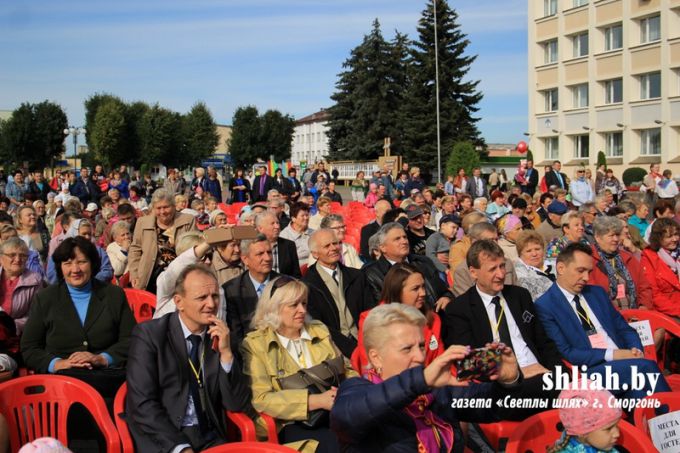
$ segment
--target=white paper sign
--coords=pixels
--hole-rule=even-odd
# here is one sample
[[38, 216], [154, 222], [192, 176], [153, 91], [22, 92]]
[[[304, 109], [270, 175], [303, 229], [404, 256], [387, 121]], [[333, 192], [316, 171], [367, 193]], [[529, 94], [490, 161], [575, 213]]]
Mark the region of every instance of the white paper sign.
[[674, 411], [648, 420], [649, 429], [652, 441], [660, 453], [680, 453], [680, 411]]
[[634, 328], [637, 332], [641, 340], [643, 346], [649, 346], [654, 344], [653, 336], [649, 319], [640, 321], [630, 322], [629, 325]]

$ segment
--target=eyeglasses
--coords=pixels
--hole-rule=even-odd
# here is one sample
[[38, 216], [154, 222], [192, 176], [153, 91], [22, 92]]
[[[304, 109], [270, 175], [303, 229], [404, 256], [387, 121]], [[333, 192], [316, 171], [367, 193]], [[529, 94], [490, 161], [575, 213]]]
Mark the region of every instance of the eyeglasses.
[[286, 275], [282, 275], [273, 282], [272, 288], [270, 294], [270, 298], [273, 297], [273, 296], [277, 289], [284, 287], [284, 286], [293, 281], [297, 281], [298, 280], [294, 278]]
[[7, 257], [11, 260], [13, 260], [16, 258], [18, 258], [20, 260], [26, 260], [28, 259], [28, 255], [27, 254], [15, 253], [3, 253], [3, 255]]
[[339, 226], [331, 227], [330, 228], [330, 229], [337, 230], [344, 230], [346, 229], [346, 225], [337, 225]]

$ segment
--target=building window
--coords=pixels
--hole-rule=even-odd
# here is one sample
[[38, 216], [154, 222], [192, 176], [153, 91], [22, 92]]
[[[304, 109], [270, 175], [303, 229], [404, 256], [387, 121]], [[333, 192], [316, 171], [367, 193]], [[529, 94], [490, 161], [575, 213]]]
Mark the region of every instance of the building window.
[[589, 158], [589, 135], [580, 135], [574, 137], [574, 157], [578, 159], [582, 159]]
[[588, 3], [588, 0], [573, 0], [573, 7], [577, 7], [585, 5]]
[[550, 90], [543, 91], [545, 102], [545, 111], [548, 112], [558, 111], [558, 90], [559, 89], [555, 88]]
[[622, 25], [620, 24], [616, 24], [605, 29], [605, 50], [609, 51], [623, 48]]
[[661, 72], [654, 72], [652, 73], [644, 74], [640, 76], [640, 98], [644, 100], [647, 99], [652, 99], [661, 97]]
[[588, 55], [588, 33], [586, 32], [580, 34], [574, 35], [572, 39], [573, 45], [573, 57], [575, 58], [584, 56]]
[[545, 151], [545, 160], [555, 160], [559, 158], [559, 144], [558, 137], [550, 137], [544, 139]]
[[572, 87], [573, 99], [573, 108], [581, 108], [588, 107], [589, 103], [588, 98], [588, 84], [581, 84]]
[[618, 103], [622, 102], [622, 78], [615, 79], [604, 81], [605, 91], [605, 103], [608, 104]]
[[640, 130], [641, 146], [641, 155], [661, 155], [661, 128], [653, 128], [653, 129]]
[[557, 14], [557, 5], [558, 1], [556, 0], [544, 0], [544, 17], [552, 16]]
[[557, 39], [547, 41], [547, 42], [543, 44], [544, 50], [544, 64], [554, 63], [558, 61], [558, 43]]
[[611, 157], [619, 157], [623, 156], [623, 136], [622, 132], [612, 132], [606, 134], [605, 138], [606, 142], [606, 156]]
[[660, 40], [660, 16], [656, 15], [642, 19], [640, 21], [641, 43], [646, 43], [655, 41]]

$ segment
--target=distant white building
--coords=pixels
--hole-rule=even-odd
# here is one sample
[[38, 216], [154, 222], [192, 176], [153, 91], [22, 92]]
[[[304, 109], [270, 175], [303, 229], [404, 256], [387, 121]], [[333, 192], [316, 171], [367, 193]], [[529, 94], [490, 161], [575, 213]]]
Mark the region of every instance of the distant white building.
[[299, 166], [302, 161], [309, 165], [323, 160], [328, 153], [328, 137], [327, 135], [329, 114], [323, 109], [313, 114], [304, 117], [296, 121], [293, 137], [291, 159], [293, 165]]

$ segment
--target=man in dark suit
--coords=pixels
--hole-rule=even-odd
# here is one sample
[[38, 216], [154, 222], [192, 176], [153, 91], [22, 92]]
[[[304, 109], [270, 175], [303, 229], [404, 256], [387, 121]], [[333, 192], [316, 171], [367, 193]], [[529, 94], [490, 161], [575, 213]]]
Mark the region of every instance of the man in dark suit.
[[224, 321], [216, 317], [219, 301], [219, 287], [216, 279], [208, 267], [199, 264], [186, 267], [178, 277], [174, 299], [178, 311], [139, 325], [133, 330], [127, 378], [128, 390], [126, 403], [129, 427], [138, 451], [177, 452], [193, 452], [226, 442], [227, 437], [224, 410], [242, 412], [249, 409], [251, 394], [247, 380], [241, 372], [241, 365], [235, 358], [231, 348], [230, 332]]
[[375, 220], [363, 226], [360, 232], [360, 256], [364, 262], [372, 262], [373, 260], [370, 255], [369, 244], [368, 244], [370, 237], [377, 233], [381, 226], [383, 215], [392, 208], [390, 202], [386, 200], [378, 200], [374, 206]]
[[271, 245], [265, 236], [260, 234], [254, 240], [242, 240], [240, 245], [241, 253], [241, 259], [248, 270], [240, 275], [226, 282], [223, 287], [227, 303], [226, 310], [227, 322], [232, 336], [239, 344], [251, 329], [250, 322], [254, 313], [259, 298], [262, 294], [266, 285], [280, 274], [272, 271], [272, 256]]
[[359, 318], [362, 312], [373, 307], [365, 289], [365, 281], [364, 274], [359, 270], [346, 267], [340, 261], [342, 246], [333, 230], [329, 229], [321, 229], [314, 232], [311, 236], [309, 242], [311, 253], [317, 261], [309, 269], [303, 280], [309, 288], [308, 309], [310, 314], [313, 318], [323, 322], [328, 328], [334, 342], [346, 357], [350, 357], [357, 345], [358, 334], [357, 330]]
[[272, 269], [276, 272], [297, 278], [301, 278], [301, 272], [295, 242], [280, 237], [281, 226], [279, 221], [275, 214], [268, 212], [257, 215], [255, 222], [256, 229], [267, 238], [271, 245], [272, 253]]
[[274, 180], [271, 176], [267, 175], [267, 171], [266, 166], [259, 167], [259, 175], [255, 177], [252, 185], [251, 194], [251, 202], [267, 201], [267, 195], [269, 190], [273, 188]]
[[[571, 243], [558, 255], [556, 264], [557, 282], [535, 302], [536, 311], [549, 337], [555, 342], [560, 353], [574, 366], [587, 366], [587, 374], [604, 376], [607, 371], [618, 376], [620, 386], [630, 390], [609, 389], [616, 395], [626, 398], [641, 398], [647, 395], [647, 391], [671, 391], [655, 362], [644, 358], [641, 341], [636, 331], [628, 325], [623, 317], [613, 306], [606, 292], [600, 287], [587, 284], [593, 265], [592, 250], [590, 246], [579, 243]], [[644, 379], [644, 388], [631, 388], [632, 375], [634, 368], [639, 373], [650, 373], [658, 378], [658, 382], [653, 383], [648, 379]]]
[[466, 186], [466, 193], [471, 195], [473, 199], [477, 198], [482, 197], [488, 198], [488, 190], [486, 181], [482, 176], [481, 168], [476, 166], [473, 170], [473, 176], [468, 179]]
[[560, 171], [561, 169], [561, 162], [557, 160], [553, 162], [552, 170], [545, 175], [547, 188], [550, 189], [550, 187], [554, 186], [568, 191], [568, 184], [566, 175]]
[[[466, 261], [475, 284], [445, 308], [444, 320], [446, 335], [443, 339], [446, 346], [455, 345], [468, 345], [474, 348], [480, 348], [491, 342], [501, 342], [512, 347], [524, 375], [520, 397], [527, 398], [537, 397], [551, 400], [559, 394], [542, 391], [543, 375], [563, 363], [555, 345], [547, 336], [534, 310], [530, 293], [522, 287], [505, 284], [506, 273], [504, 252], [494, 240], [480, 240], [473, 243], [467, 254]], [[523, 418], [536, 411], [518, 411], [517, 414]]]
[[80, 171], [80, 176], [76, 181], [71, 191], [71, 195], [77, 196], [84, 206], [91, 202], [98, 203], [101, 193], [99, 186], [89, 176], [89, 170], [83, 167]]
[[410, 247], [404, 227], [396, 221], [382, 225], [378, 232], [379, 246], [382, 255], [379, 260], [364, 266], [372, 304], [377, 304], [380, 300], [385, 276], [393, 264], [405, 262], [411, 263], [419, 269], [424, 276], [428, 302], [432, 308], [442, 309], [455, 298], [441, 277], [428, 256], [409, 254]]
[[525, 177], [526, 182], [520, 186], [523, 193], [527, 193], [532, 196], [534, 195], [537, 186], [539, 182], [538, 172], [536, 168], [534, 168], [534, 164], [533, 160], [527, 160], [527, 167]]

